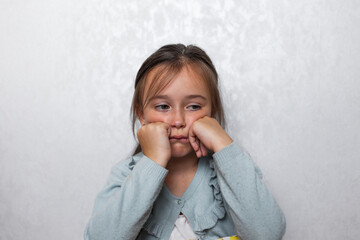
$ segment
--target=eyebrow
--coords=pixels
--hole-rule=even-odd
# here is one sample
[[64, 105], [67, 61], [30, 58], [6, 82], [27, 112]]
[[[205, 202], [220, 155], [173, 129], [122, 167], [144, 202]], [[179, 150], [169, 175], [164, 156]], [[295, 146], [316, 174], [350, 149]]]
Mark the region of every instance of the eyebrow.
[[[184, 98], [187, 100], [196, 98], [200, 98], [204, 100], [207, 100], [207, 98], [201, 95], [193, 94], [195, 95], [188, 95]], [[157, 95], [152, 97], [148, 100], [151, 101], [157, 99], [167, 99], [171, 98], [167, 95]]]

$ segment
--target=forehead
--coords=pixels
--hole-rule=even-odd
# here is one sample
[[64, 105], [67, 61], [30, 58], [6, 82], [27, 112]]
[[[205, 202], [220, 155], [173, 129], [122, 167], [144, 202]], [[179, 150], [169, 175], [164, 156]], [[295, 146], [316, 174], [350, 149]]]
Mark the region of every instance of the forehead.
[[144, 95], [148, 97], [152, 97], [170, 89], [175, 88], [179, 91], [201, 92], [206, 95], [208, 95], [209, 91], [206, 80], [201, 72], [202, 71], [199, 67], [187, 65], [185, 65], [179, 69], [174, 69], [166, 67], [157, 67], [149, 72], [148, 76], [146, 77], [146, 81]]

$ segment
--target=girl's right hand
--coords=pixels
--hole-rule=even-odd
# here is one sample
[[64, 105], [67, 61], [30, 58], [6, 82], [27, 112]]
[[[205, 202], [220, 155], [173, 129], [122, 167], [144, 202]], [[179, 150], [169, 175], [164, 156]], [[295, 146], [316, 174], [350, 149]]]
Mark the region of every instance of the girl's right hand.
[[171, 148], [169, 138], [171, 129], [169, 124], [161, 122], [155, 122], [153, 123], [143, 124], [141, 128], [137, 132], [137, 137], [140, 145], [144, 154], [149, 158], [158, 164], [165, 168], [167, 164], [171, 157]]

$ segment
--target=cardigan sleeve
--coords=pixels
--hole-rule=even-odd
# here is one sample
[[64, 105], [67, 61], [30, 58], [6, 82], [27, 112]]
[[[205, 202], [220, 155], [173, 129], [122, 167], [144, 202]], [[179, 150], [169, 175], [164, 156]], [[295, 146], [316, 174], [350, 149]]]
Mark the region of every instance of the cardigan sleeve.
[[144, 155], [141, 158], [136, 164], [133, 158], [123, 162], [120, 162], [113, 167], [106, 186], [98, 195], [96, 199], [92, 215], [86, 227], [84, 235], [84, 240], [124, 239], [135, 239], [139, 233], [142, 227], [149, 216], [154, 202], [160, 192], [165, 178], [168, 171]]
[[234, 143], [233, 143], [213, 155], [218, 180], [222, 195], [227, 209], [234, 223], [235, 229], [239, 237], [243, 240], [251, 239], [252, 240], [261, 240], [259, 239], [276, 240], [281, 239], [285, 232], [286, 225], [285, 218], [280, 208], [271, 193], [262, 181], [262, 174], [251, 159], [250, 156]]

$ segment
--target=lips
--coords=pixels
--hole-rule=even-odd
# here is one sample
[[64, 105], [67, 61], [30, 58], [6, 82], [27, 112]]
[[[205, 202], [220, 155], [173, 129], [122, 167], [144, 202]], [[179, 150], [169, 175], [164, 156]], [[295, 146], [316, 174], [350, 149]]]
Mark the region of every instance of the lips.
[[188, 138], [186, 136], [182, 135], [174, 135], [169, 137], [170, 142], [179, 142], [186, 143], [188, 142]]

